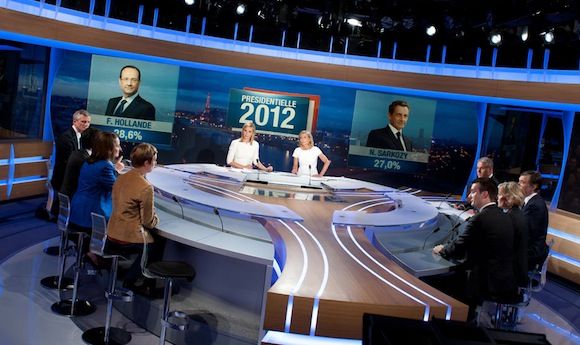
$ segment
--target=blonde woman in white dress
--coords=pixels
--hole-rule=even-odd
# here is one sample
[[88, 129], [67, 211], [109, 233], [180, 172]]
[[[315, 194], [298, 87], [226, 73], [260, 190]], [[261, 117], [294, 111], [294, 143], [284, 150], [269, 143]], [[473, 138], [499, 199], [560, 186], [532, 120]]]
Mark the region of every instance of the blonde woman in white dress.
[[[320, 177], [324, 176], [330, 166], [331, 162], [314, 143], [312, 135], [309, 131], [304, 130], [299, 133], [299, 146], [294, 151], [292, 156], [294, 159], [292, 171], [293, 174], [302, 175], [310, 175], [314, 177]], [[317, 169], [318, 159], [322, 160], [323, 166], [319, 174]]]
[[259, 143], [254, 139], [255, 135], [255, 125], [251, 122], [246, 122], [242, 128], [241, 133], [241, 137], [232, 141], [229, 148], [226, 160], [226, 164], [234, 168], [243, 169], [251, 169], [255, 166], [260, 170], [271, 172], [274, 169], [270, 166], [266, 167], [259, 161]]

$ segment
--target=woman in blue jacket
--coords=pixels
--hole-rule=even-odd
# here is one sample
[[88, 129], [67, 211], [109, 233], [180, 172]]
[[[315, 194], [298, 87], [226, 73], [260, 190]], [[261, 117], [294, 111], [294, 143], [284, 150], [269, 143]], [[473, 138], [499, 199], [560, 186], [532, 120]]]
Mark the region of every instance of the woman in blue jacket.
[[109, 218], [112, 210], [112, 198], [111, 200], [112, 187], [116, 179], [117, 174], [116, 169], [121, 169], [120, 142], [118, 137], [115, 133], [107, 132], [101, 132], [97, 137], [91, 154], [87, 161], [82, 166], [79, 178], [77, 192], [75, 193], [71, 203], [71, 208], [70, 225], [72, 229], [79, 230], [90, 233], [92, 225], [91, 212], [99, 214]]

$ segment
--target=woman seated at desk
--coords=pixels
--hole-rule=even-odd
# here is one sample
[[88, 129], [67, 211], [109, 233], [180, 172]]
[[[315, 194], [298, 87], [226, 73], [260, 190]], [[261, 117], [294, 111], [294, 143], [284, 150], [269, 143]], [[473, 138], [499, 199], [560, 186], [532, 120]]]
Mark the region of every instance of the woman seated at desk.
[[527, 286], [528, 280], [528, 231], [528, 223], [521, 209], [523, 207], [525, 198], [517, 182], [509, 181], [511, 182], [504, 182], [498, 185], [498, 206], [511, 216], [514, 226], [515, 233], [514, 236], [514, 267], [516, 280], [519, 287], [523, 287]]
[[[92, 222], [91, 213], [93, 212], [104, 216], [108, 219], [111, 213], [112, 202], [111, 199], [111, 190], [116, 179], [117, 171], [122, 170], [123, 166], [121, 162], [120, 149], [120, 142], [118, 137], [115, 133], [109, 132], [101, 132], [97, 135], [91, 155], [83, 165], [78, 178], [78, 184], [77, 191], [72, 198], [71, 205], [70, 227], [75, 230], [91, 234]], [[88, 240], [86, 244], [88, 248]]]
[[274, 169], [270, 166], [266, 167], [259, 161], [259, 143], [254, 140], [255, 134], [255, 125], [251, 122], [246, 122], [242, 128], [241, 137], [232, 141], [229, 148], [226, 160], [226, 164], [234, 168], [245, 169], [252, 169], [254, 165], [261, 170], [270, 172]]
[[[317, 177], [323, 177], [329, 167], [331, 162], [322, 152], [318, 147], [314, 146], [314, 143], [312, 135], [309, 131], [304, 130], [299, 133], [299, 147], [296, 148], [293, 153], [294, 160], [292, 172], [293, 174], [304, 175], [309, 175]], [[322, 170], [318, 174], [317, 165], [319, 157], [324, 164]]]
[[133, 169], [120, 176], [114, 185], [112, 190], [113, 210], [108, 226], [107, 235], [107, 250], [129, 254], [139, 254], [125, 276], [124, 286], [140, 294], [153, 296], [155, 289], [155, 279], [144, 279], [140, 285], [136, 283], [142, 276], [140, 264], [144, 240], [144, 236], [149, 246], [148, 257], [149, 262], [161, 261], [165, 242], [163, 238], [150, 231], [157, 225], [159, 220], [154, 207], [154, 192], [153, 187], [146, 179], [146, 174], [152, 171], [157, 161], [157, 150], [152, 144], [142, 143], [133, 148], [130, 155], [131, 162]]

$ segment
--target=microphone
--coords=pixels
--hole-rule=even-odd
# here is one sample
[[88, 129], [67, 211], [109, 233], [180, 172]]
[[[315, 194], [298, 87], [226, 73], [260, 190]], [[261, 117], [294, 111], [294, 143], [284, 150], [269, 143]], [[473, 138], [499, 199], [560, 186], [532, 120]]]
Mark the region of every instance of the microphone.
[[256, 166], [258, 171], [257, 174], [257, 180], [260, 181], [260, 168], [259, 166], [260, 162], [258, 158], [256, 160]]
[[465, 222], [463, 222], [458, 221], [449, 231], [448, 238], [454, 238], [454, 236], [453, 236], [458, 228]]
[[252, 164], [256, 166], [258, 170], [257, 174], [257, 178], [258, 179], [254, 180], [249, 179], [245, 181], [248, 182], [262, 184], [268, 184], [268, 181], [264, 181], [260, 180], [260, 170], [259, 166], [260, 164], [260, 160], [257, 158]]
[[299, 186], [302, 188], [313, 189], [323, 189], [323, 188], [319, 186], [315, 186], [311, 185], [312, 171], [312, 167], [309, 163], [308, 167], [309, 169], [309, 178], [308, 185], [303, 185]]
[[469, 209], [465, 209], [467, 210], [464, 210], [460, 213], [457, 215], [458, 219], [456, 224], [453, 225], [450, 229], [448, 234], [446, 238], [452, 238], [453, 236], [453, 235], [460, 226], [462, 224], [468, 220], [469, 220], [470, 217], [468, 218], [463, 222], [461, 220], [460, 216], [464, 213], [468, 211], [469, 211]]
[[217, 215], [220, 221], [221, 231], [224, 232], [225, 232], [222, 218], [220, 213], [217, 207], [214, 207], [213, 210], [214, 214]]
[[178, 198], [174, 195], [172, 197], [173, 202], [174, 201], [180, 206], [181, 210], [181, 218], [184, 219], [185, 219], [184, 214], [184, 210], [182, 205]]
[[424, 250], [426, 245], [427, 240], [432, 236], [432, 235], [440, 230], [440, 227], [437, 227], [428, 234], [425, 239], [422, 247], [421, 250]]
[[448, 193], [441, 201], [437, 207], [435, 208], [440, 209], [441, 209], [442, 204], [448, 200], [452, 195], [452, 193]]

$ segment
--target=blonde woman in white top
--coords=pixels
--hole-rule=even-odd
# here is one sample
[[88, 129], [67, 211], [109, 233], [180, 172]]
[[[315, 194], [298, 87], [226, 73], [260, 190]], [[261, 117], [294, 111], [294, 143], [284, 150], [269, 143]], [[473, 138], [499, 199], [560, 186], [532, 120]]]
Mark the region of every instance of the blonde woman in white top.
[[[329, 167], [331, 162], [322, 152], [318, 147], [314, 146], [314, 143], [312, 135], [309, 131], [304, 130], [299, 133], [299, 146], [294, 150], [293, 155], [294, 159], [292, 173], [300, 175], [310, 175], [316, 177], [324, 176]], [[318, 158], [325, 164], [319, 174], [317, 168]]]
[[227, 165], [235, 168], [244, 169], [252, 169], [254, 165], [261, 170], [270, 172], [274, 169], [270, 166], [266, 167], [259, 161], [259, 143], [254, 140], [255, 134], [255, 125], [251, 122], [246, 122], [242, 128], [241, 133], [241, 137], [232, 141], [229, 148], [226, 160]]

